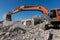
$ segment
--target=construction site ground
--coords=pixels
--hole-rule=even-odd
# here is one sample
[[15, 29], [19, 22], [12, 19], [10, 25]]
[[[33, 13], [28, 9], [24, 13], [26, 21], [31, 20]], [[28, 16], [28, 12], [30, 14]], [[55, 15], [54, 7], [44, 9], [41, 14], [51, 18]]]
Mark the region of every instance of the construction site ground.
[[51, 29], [53, 28], [46, 30], [44, 30], [44, 29], [46, 22], [44, 22], [40, 24], [38, 24], [34, 26], [30, 25], [31, 26], [25, 26], [20, 23], [22, 22], [15, 21], [17, 22], [12, 21], [8, 21], [6, 22], [0, 23], [0, 40], [60, 40], [60, 29]]

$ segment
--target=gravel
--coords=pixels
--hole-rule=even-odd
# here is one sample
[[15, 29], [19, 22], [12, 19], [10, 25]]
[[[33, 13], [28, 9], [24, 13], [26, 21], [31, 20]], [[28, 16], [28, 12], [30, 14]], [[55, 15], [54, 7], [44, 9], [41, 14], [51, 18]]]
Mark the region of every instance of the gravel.
[[44, 30], [45, 24], [47, 22], [43, 23], [33, 26], [32, 25], [27, 27], [27, 26], [22, 25], [21, 22], [14, 22], [10, 21], [12, 22], [7, 21], [9, 22], [4, 22], [1, 24], [0, 25], [0, 40], [60, 40], [60, 30], [56, 29], [58, 30], [54, 29]]

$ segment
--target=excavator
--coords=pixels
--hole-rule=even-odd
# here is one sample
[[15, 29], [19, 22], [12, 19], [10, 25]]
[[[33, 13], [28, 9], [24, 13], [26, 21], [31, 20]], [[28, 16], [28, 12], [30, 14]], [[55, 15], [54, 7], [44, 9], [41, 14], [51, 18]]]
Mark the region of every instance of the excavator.
[[56, 26], [60, 26], [60, 9], [58, 8], [50, 10], [47, 9], [43, 6], [21, 6], [17, 8], [16, 8], [11, 12], [9, 12], [9, 13], [5, 15], [5, 19], [9, 21], [12, 21], [11, 16], [14, 14], [18, 12], [25, 11], [34, 11], [32, 10], [37, 11], [39, 11], [43, 13], [43, 15], [45, 18], [46, 19], [49, 21], [49, 24], [46, 25], [46, 28], [51, 27], [51, 28], [54, 27], [56, 28]]

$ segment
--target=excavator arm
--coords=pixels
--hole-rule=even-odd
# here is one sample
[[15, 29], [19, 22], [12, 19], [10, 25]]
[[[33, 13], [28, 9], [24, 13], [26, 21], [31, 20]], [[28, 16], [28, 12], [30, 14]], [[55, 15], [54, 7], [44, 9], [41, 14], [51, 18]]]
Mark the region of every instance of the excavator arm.
[[[42, 12], [45, 17], [48, 13], [48, 11], [45, 7], [41, 6], [21, 6], [17, 8], [16, 8], [11, 12], [6, 15], [6, 18], [8, 18], [8, 16], [12, 16], [10, 15], [14, 14], [18, 12], [25, 11], [31, 11], [29, 10], [33, 11], [31, 10], [37, 10], [38, 12], [38, 10]], [[9, 17], [9, 18], [10, 18], [11, 17]]]
[[41, 6], [21, 6], [13, 10], [13, 14], [14, 13], [22, 11], [31, 11], [29, 10], [33, 11], [31, 10], [37, 10], [42, 11], [44, 15], [47, 15], [48, 11], [45, 7]]

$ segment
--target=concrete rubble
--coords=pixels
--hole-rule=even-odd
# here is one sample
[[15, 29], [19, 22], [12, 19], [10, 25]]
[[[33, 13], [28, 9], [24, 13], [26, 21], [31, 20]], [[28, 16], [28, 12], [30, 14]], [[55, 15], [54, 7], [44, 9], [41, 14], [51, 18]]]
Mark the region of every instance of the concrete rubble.
[[[24, 22], [23, 21], [3, 21], [3, 22], [0, 22], [0, 40], [60, 40], [60, 30], [57, 29], [49, 29], [49, 30], [45, 30], [45, 25], [49, 22], [45, 20], [46, 21], [40, 22], [41, 20], [38, 18], [39, 21], [37, 21], [35, 19], [29, 20], [26, 21], [24, 20]], [[28, 23], [26, 22], [29, 21], [29, 22], [32, 21], [32, 23], [33, 25], [31, 25], [31, 22], [30, 25], [27, 26]], [[38, 22], [40, 22], [39, 24]], [[36, 23], [36, 25], [34, 23]], [[24, 24], [24, 23], [26, 23]], [[22, 22], [23, 22], [23, 23]], [[33, 23], [34, 22], [34, 23]], [[26, 24], [26, 25], [25, 25]]]

